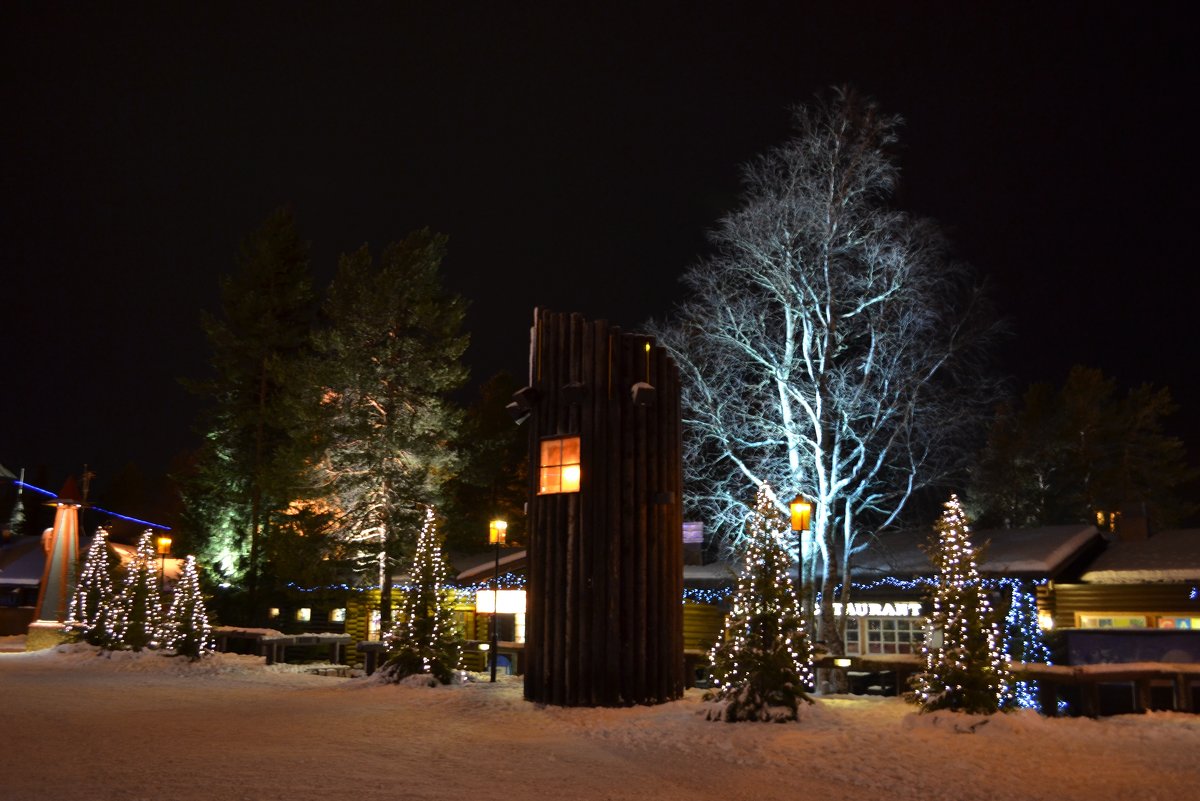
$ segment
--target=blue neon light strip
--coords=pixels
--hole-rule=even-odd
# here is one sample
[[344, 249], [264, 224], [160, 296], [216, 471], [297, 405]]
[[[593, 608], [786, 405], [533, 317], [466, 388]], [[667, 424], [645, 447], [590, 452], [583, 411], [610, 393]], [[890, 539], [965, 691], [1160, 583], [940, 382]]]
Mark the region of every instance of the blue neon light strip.
[[14, 482], [15, 485], [21, 487], [29, 489], [52, 498], [57, 497], [56, 494], [19, 480]]
[[[147, 527], [164, 531], [170, 531], [171, 527], [140, 519], [116, 513], [98, 506], [88, 507], [101, 513], [127, 521], [147, 526]], [[59, 497], [54, 493], [19, 480], [14, 482], [18, 486], [29, 489], [42, 494], [47, 497], [54, 498]]]

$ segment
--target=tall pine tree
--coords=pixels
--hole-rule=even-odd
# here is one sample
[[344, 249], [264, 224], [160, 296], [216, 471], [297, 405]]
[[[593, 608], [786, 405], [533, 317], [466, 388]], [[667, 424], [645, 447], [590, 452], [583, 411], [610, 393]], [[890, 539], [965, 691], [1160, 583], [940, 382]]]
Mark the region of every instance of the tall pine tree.
[[297, 379], [297, 364], [307, 351], [317, 306], [308, 260], [308, 246], [297, 233], [291, 212], [280, 209], [242, 243], [234, 272], [221, 280], [221, 315], [204, 317], [203, 324], [212, 352], [213, 378], [192, 387], [209, 401], [202, 432], [205, 440], [192, 475], [184, 478], [190, 533], [201, 546], [201, 561], [222, 580], [245, 588], [253, 602], [259, 585], [265, 544], [284, 509], [300, 494], [309, 438], [299, 423], [300, 398], [309, 388]]
[[945, 709], [976, 714], [991, 714], [1012, 704], [1012, 681], [1008, 655], [1002, 651], [1003, 635], [999, 621], [977, 570], [978, 550], [971, 544], [969, 523], [957, 497], [952, 494], [935, 528], [934, 538], [927, 550], [936, 572], [936, 584], [922, 648], [925, 670], [914, 677], [914, 700], [926, 712]]
[[442, 289], [439, 273], [447, 240], [424, 229], [386, 248], [377, 263], [366, 246], [341, 259], [338, 272], [328, 291], [324, 309], [328, 327], [317, 337], [316, 380], [322, 388], [320, 424], [314, 428], [328, 446], [316, 474], [323, 491], [338, 511], [335, 532], [369, 580], [381, 586], [381, 623], [386, 628], [391, 622], [392, 565], [412, 548], [413, 535], [421, 526], [421, 509], [440, 502], [443, 486], [459, 467], [452, 440], [462, 415], [447, 397], [467, 378], [461, 359], [468, 342], [462, 331], [465, 303]]
[[90, 644], [105, 647], [110, 646], [110, 618], [114, 610], [113, 603], [114, 593], [109, 563], [108, 542], [108, 532], [103, 528], [98, 528], [88, 549], [70, 605], [66, 627], [80, 639]]
[[729, 721], [785, 721], [798, 719], [800, 702], [812, 703], [805, 689], [813, 684], [811, 647], [805, 628], [800, 605], [791, 576], [791, 563], [784, 541], [790, 527], [777, 510], [770, 487], [764, 483], [758, 491], [755, 506], [748, 519], [743, 564], [722, 633], [711, 654], [714, 689], [709, 696], [714, 703], [708, 714], [710, 719]]
[[164, 645], [180, 656], [186, 656], [192, 661], [198, 660], [206, 653], [212, 651], [215, 647], [201, 589], [195, 556], [190, 555], [186, 558], [180, 578], [175, 587], [174, 594], [164, 628]]
[[428, 506], [418, 539], [410, 573], [410, 583], [406, 590], [400, 619], [383, 639], [389, 650], [389, 656], [380, 672], [389, 680], [396, 682], [410, 675], [425, 674], [444, 684], [449, 683], [461, 661], [463, 638], [455, 623], [448, 582], [448, 567], [441, 549], [441, 540], [433, 508]]
[[110, 634], [114, 647], [131, 649], [139, 652], [144, 648], [156, 648], [161, 645], [163, 617], [160, 585], [159, 564], [151, 530], [146, 530], [139, 539], [133, 559], [126, 566], [124, 580], [120, 591], [115, 600]]

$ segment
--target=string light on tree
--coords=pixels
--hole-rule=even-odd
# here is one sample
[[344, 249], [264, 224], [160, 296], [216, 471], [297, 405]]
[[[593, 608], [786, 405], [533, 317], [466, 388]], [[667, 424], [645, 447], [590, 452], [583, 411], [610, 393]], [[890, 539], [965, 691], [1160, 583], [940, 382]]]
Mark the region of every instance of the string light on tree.
[[952, 495], [935, 527], [935, 535], [928, 552], [936, 572], [936, 584], [922, 648], [926, 669], [914, 677], [914, 700], [926, 711], [945, 709], [986, 715], [1012, 705], [1012, 682], [1008, 656], [1002, 649], [1003, 636], [985, 588], [977, 572], [978, 551], [970, 542], [968, 521], [956, 496]]
[[134, 556], [127, 566], [122, 587], [113, 604], [114, 608], [110, 630], [111, 643], [115, 646], [139, 651], [145, 648], [156, 648], [161, 644], [162, 628], [162, 606], [158, 572], [158, 558], [152, 530], [146, 530], [139, 539]]
[[[1002, 579], [997, 584], [1009, 592], [1009, 607], [1005, 619], [1005, 632], [1004, 650], [1013, 660], [1028, 663], [1053, 664], [1049, 650], [1042, 635], [1042, 630], [1039, 624], [1036, 597], [1017, 579]], [[1038, 700], [1039, 688], [1037, 681], [1016, 681], [1013, 686], [1013, 702], [1020, 708], [1040, 709]], [[1052, 714], [1055, 710], [1042, 710]]]
[[744, 561], [723, 630], [710, 655], [713, 687], [707, 698], [714, 702], [708, 713], [709, 719], [730, 721], [774, 721], [797, 720], [800, 702], [813, 702], [805, 690], [813, 684], [811, 647], [790, 573], [791, 562], [785, 541], [790, 524], [778, 513], [770, 487], [763, 484], [758, 493], [754, 509], [748, 519]]
[[178, 655], [187, 657], [192, 661], [198, 660], [206, 653], [214, 650], [215, 646], [201, 590], [196, 559], [192, 554], [186, 557], [165, 625], [164, 645]]
[[452, 681], [461, 661], [463, 640], [455, 625], [451, 589], [447, 586], [449, 571], [441, 549], [441, 542], [433, 507], [428, 507], [417, 541], [411, 569], [411, 585], [405, 592], [399, 620], [383, 638], [390, 654], [380, 672], [384, 678], [396, 682], [410, 675], [425, 674], [444, 684]]
[[68, 611], [68, 619], [65, 625], [68, 631], [87, 643], [103, 647], [110, 646], [110, 619], [113, 612], [113, 587], [108, 561], [108, 532], [100, 527], [93, 538], [85, 558]]

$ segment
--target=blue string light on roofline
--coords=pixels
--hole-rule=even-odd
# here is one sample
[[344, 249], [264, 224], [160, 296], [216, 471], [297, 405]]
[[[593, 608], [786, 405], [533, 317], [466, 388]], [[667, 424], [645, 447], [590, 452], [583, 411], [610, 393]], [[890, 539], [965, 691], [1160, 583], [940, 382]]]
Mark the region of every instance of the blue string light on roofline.
[[[99, 506], [90, 505], [89, 508], [100, 513], [123, 520], [139, 524], [154, 529], [164, 531], [170, 531], [171, 527], [164, 525], [114, 512]], [[22, 481], [15, 481], [14, 484], [20, 487], [28, 489], [51, 498], [58, 498], [57, 494]]]
[[[305, 587], [292, 582], [286, 585], [289, 589], [306, 593], [336, 590], [359, 592], [378, 591], [381, 587], [377, 584], [367, 585], [353, 585], [345, 583], [330, 584], [312, 587]], [[502, 589], [520, 589], [524, 587], [527, 581], [526, 576], [510, 572], [503, 574], [499, 577], [499, 584]], [[448, 588], [460, 593], [473, 593], [479, 590], [492, 590], [492, 579], [472, 584], [464, 585], [447, 584]], [[403, 591], [410, 589], [414, 585], [402, 584], [394, 584], [393, 589]]]

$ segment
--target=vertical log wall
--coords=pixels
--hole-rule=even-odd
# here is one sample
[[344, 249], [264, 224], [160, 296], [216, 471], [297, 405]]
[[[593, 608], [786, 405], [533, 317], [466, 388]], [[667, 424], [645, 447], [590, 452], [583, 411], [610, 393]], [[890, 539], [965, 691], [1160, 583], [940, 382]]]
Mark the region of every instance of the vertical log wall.
[[[528, 700], [566, 706], [612, 706], [661, 703], [679, 698], [683, 692], [682, 597], [681, 417], [678, 367], [647, 335], [626, 334], [602, 321], [588, 322], [580, 316], [537, 310], [531, 338], [529, 442], [530, 474], [525, 695]], [[579, 435], [581, 448], [580, 492], [537, 495], [540, 442], [547, 437]], [[639, 381], [654, 387], [653, 402], [635, 406], [631, 390]]]

